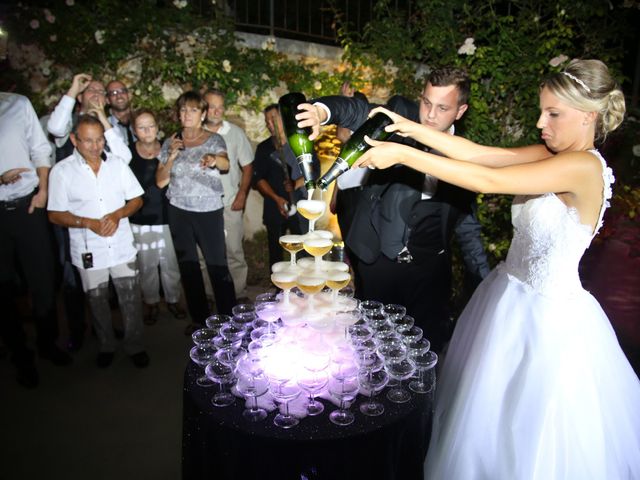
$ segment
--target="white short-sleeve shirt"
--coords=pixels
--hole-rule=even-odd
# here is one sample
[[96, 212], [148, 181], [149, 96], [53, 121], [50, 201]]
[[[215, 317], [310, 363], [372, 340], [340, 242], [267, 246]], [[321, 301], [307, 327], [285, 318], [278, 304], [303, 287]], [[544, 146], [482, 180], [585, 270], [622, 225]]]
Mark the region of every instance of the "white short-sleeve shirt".
[[[118, 156], [107, 154], [107, 159], [103, 161], [96, 176], [79, 152], [75, 149], [73, 154], [56, 164], [51, 170], [49, 184], [48, 211], [68, 211], [77, 216], [98, 219], [124, 206], [127, 201], [142, 195], [144, 191], [126, 162]], [[86, 228], [69, 228], [71, 257], [72, 264], [79, 268], [83, 268], [81, 255], [87, 251], [93, 254], [93, 269], [108, 268], [128, 262], [135, 258], [136, 250], [128, 218], [124, 218], [119, 221], [118, 229], [112, 237], [103, 237]]]

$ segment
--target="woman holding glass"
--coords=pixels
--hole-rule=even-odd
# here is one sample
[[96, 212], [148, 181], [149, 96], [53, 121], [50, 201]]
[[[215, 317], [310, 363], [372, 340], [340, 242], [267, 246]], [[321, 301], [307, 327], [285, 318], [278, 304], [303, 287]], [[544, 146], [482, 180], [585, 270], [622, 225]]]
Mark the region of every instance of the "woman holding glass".
[[540, 115], [538, 121], [542, 143], [518, 148], [489, 147], [421, 125], [385, 110], [396, 122], [386, 129], [412, 138], [443, 153], [448, 159], [398, 144], [372, 141], [373, 147], [354, 165], [386, 168], [398, 162], [475, 192], [515, 194], [512, 210], [514, 235], [507, 258], [481, 283], [458, 320], [444, 363], [437, 388], [433, 430], [425, 466], [425, 477], [430, 480], [503, 479], [640, 479], [640, 383], [621, 349], [607, 317], [595, 299], [582, 288], [577, 270], [580, 259], [599, 229], [612, 191], [613, 174], [593, 145], [619, 126], [625, 114], [624, 96], [604, 64], [596, 60], [575, 60], [543, 82], [540, 89]]
[[209, 106], [197, 92], [190, 91], [182, 94], [175, 104], [182, 129], [164, 142], [160, 154], [160, 162], [156, 175], [157, 185], [161, 188], [168, 185], [169, 211], [169, 224], [177, 256], [188, 308], [193, 324], [188, 326], [186, 335], [203, 325], [210, 313], [199, 263], [197, 247], [202, 251], [214, 292], [218, 313], [229, 314], [236, 303], [234, 285], [227, 266], [224, 232], [222, 195], [223, 191], [220, 175], [228, 172], [229, 164], [224, 141], [220, 135], [206, 131], [202, 126]]

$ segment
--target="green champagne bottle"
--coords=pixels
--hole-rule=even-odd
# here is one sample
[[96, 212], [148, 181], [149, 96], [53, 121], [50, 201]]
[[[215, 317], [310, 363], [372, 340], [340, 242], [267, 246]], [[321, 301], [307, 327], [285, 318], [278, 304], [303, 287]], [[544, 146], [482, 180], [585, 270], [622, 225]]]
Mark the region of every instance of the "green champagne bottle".
[[306, 98], [302, 93], [296, 92], [292, 92], [282, 96], [279, 100], [279, 107], [287, 140], [297, 159], [297, 162], [304, 176], [305, 186], [308, 191], [315, 189], [315, 180], [313, 176], [312, 154], [313, 150], [313, 142], [308, 139], [311, 132], [311, 128], [299, 128], [295, 116], [299, 112], [298, 105], [306, 102]]
[[371, 147], [364, 139], [365, 135], [375, 140], [383, 141], [392, 136], [390, 132], [385, 131], [385, 127], [393, 123], [393, 120], [387, 115], [381, 112], [378, 112], [364, 123], [355, 131], [347, 142], [343, 146], [338, 157], [328, 171], [318, 180], [317, 185], [321, 190], [326, 190], [329, 184], [346, 171]]

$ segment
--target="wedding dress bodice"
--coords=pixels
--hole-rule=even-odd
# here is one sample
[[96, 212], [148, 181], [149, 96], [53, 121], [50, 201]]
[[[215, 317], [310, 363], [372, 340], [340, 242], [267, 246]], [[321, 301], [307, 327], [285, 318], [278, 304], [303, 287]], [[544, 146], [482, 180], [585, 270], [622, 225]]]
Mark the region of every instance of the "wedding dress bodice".
[[601, 226], [604, 212], [609, 204], [607, 200], [611, 198], [611, 188], [614, 178], [611, 170], [597, 150], [590, 151], [600, 159], [603, 169], [603, 201], [595, 231], [591, 232], [591, 226], [580, 223], [580, 219], [576, 208], [567, 207], [554, 193], [534, 196], [515, 196], [512, 207], [512, 221], [514, 228], [514, 235], [506, 261], [507, 272], [538, 292], [550, 296], [563, 296], [582, 289], [578, 273], [578, 264], [584, 252]]

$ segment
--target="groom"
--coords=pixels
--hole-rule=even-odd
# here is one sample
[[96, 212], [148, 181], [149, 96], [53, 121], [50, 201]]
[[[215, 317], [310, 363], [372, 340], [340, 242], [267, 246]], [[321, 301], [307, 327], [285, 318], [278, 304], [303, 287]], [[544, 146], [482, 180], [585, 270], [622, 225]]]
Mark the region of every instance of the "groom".
[[[436, 351], [440, 351], [450, 335], [449, 320], [449, 302], [451, 294], [451, 240], [454, 230], [465, 261], [467, 273], [472, 279], [473, 288], [488, 274], [489, 268], [480, 236], [480, 226], [475, 215], [475, 194], [403, 166], [397, 166], [388, 169], [372, 171], [369, 177], [345, 242], [359, 259], [361, 281], [356, 293], [360, 298], [405, 305]], [[440, 68], [432, 71], [417, 104], [401, 96], [393, 96], [386, 106], [402, 116], [445, 132], [455, 133], [453, 124], [465, 114], [471, 84], [465, 71], [453, 68]], [[304, 119], [310, 118], [315, 128], [319, 124], [332, 123], [355, 130], [365, 121], [369, 112], [374, 106], [359, 97], [330, 96], [317, 99], [313, 106], [307, 105]], [[417, 142], [394, 135], [390, 140], [410, 145], [423, 150], [427, 148]]]

